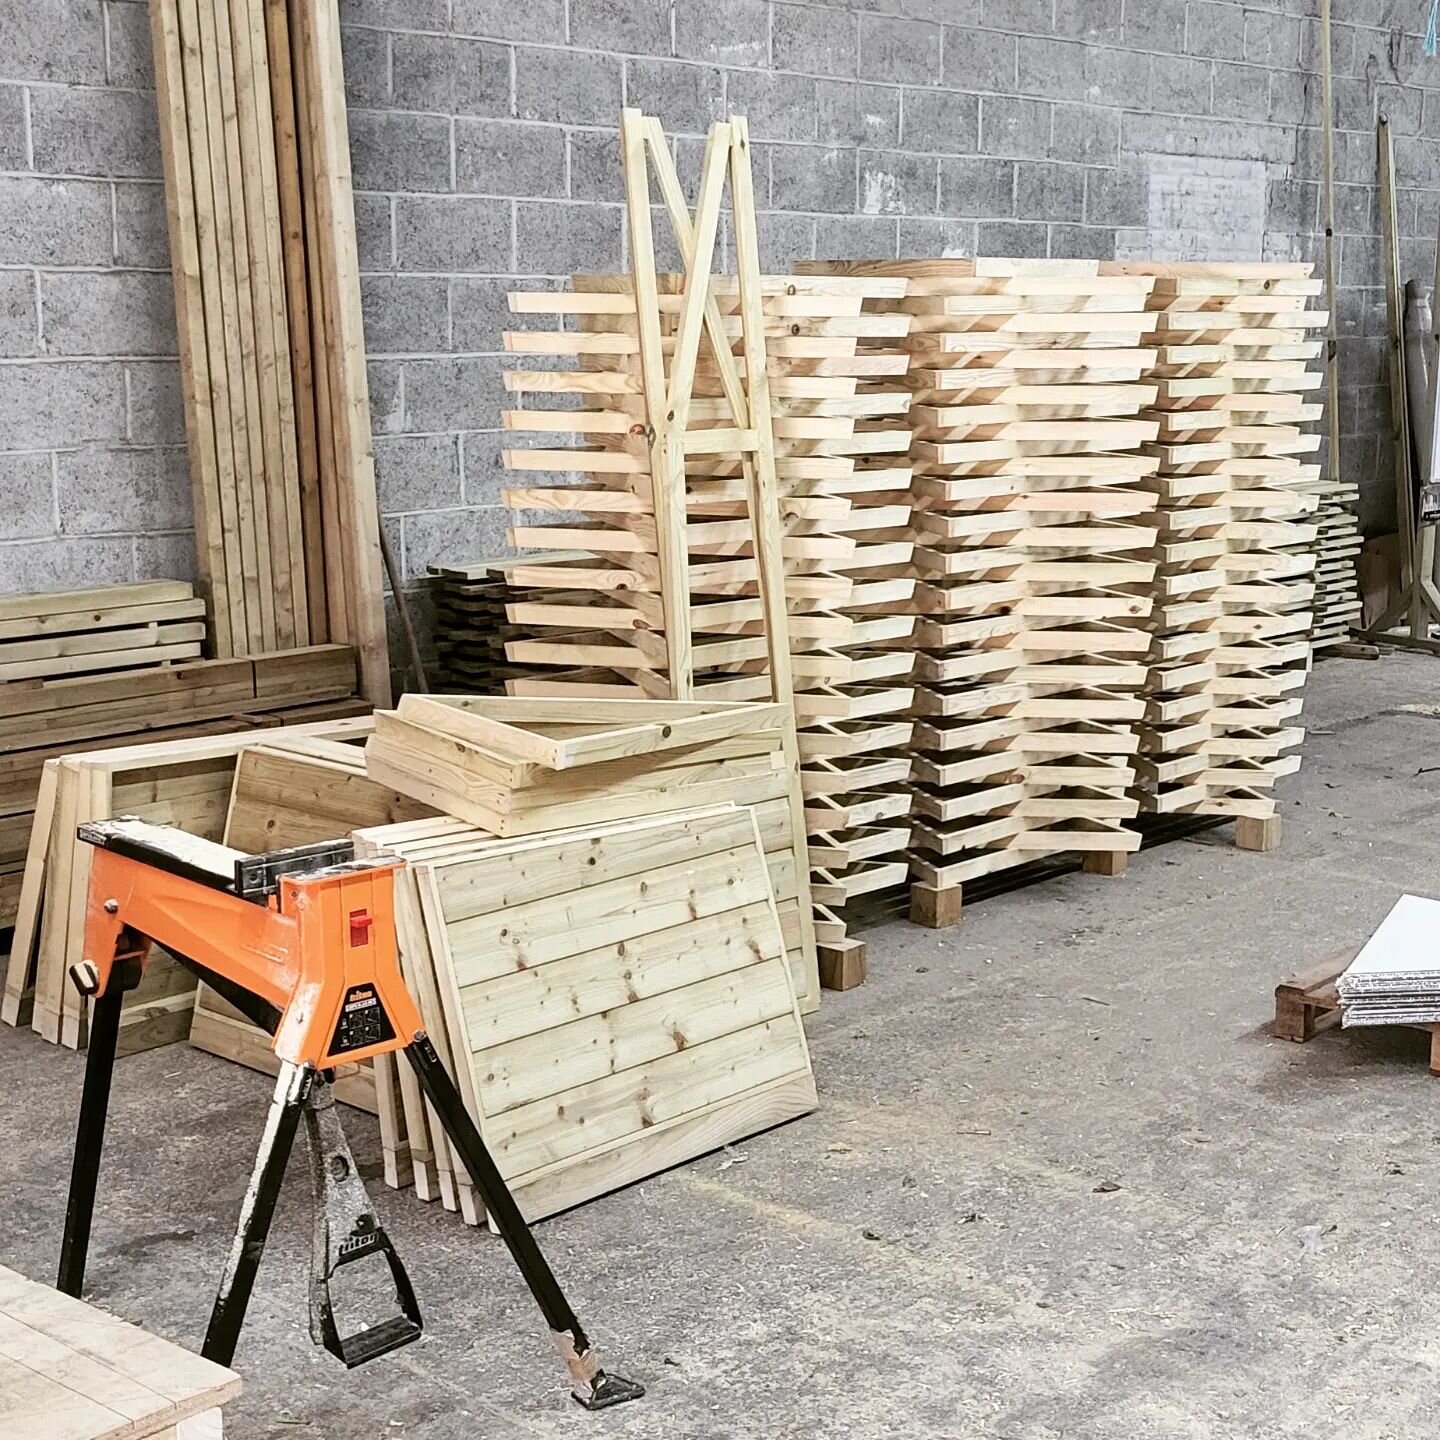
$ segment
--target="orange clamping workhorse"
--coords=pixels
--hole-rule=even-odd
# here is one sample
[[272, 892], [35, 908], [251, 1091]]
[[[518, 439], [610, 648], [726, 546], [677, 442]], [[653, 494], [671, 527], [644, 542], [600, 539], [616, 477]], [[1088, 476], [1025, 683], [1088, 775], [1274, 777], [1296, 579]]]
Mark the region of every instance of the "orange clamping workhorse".
[[[244, 988], [281, 1013], [272, 1048], [282, 1061], [326, 1069], [404, 1048], [422, 1031], [422, 1020], [401, 978], [394, 921], [394, 878], [403, 860], [362, 861], [333, 866], [310, 874], [282, 875], [267, 904], [256, 904], [116, 850], [98, 847], [93, 856], [83, 949], [95, 995], [105, 994], [117, 959], [136, 954], [143, 966], [153, 937], [200, 967]], [[133, 952], [123, 942], [127, 929], [140, 941]]]
[[[81, 825], [78, 838], [93, 846], [82, 959], [70, 976], [92, 1003], [88, 1052], [57, 1285], [67, 1295], [82, 1291], [123, 1001], [140, 982], [152, 945], [158, 944], [271, 1034], [281, 1069], [201, 1354], [224, 1365], [232, 1361], [293, 1143], [302, 1123], [310, 1146], [317, 1221], [310, 1290], [312, 1336], [349, 1366], [366, 1363], [419, 1338], [423, 1325], [410, 1281], [369, 1201], [334, 1107], [331, 1080], [335, 1066], [402, 1051], [436, 1120], [462, 1163], [544, 1315], [571, 1376], [573, 1397], [586, 1409], [599, 1410], [640, 1397], [644, 1387], [604, 1369], [430, 1039], [401, 975], [396, 932], [393, 883], [404, 862], [389, 858], [356, 861], [351, 842], [339, 840], [252, 857], [172, 828], [124, 818]], [[339, 1334], [329, 1283], [339, 1268], [370, 1256], [388, 1262], [400, 1313], [349, 1336]]]

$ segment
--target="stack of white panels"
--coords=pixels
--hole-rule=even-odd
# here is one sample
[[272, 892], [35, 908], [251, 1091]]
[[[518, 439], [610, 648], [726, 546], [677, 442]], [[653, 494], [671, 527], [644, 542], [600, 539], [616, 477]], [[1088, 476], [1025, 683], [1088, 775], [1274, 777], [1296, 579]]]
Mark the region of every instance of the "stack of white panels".
[[1440, 1024], [1440, 901], [1406, 894], [1402, 896], [1337, 983], [1344, 1027], [1395, 1024]]

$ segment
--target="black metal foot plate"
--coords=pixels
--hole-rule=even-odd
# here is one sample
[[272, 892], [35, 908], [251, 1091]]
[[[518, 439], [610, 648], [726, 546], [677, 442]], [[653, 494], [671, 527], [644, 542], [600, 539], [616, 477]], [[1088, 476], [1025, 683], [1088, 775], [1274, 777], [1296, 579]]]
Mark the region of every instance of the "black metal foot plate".
[[644, 1386], [620, 1376], [601, 1371], [596, 1377], [588, 1396], [576, 1391], [572, 1393], [572, 1398], [586, 1410], [597, 1411], [640, 1398], [645, 1394]]

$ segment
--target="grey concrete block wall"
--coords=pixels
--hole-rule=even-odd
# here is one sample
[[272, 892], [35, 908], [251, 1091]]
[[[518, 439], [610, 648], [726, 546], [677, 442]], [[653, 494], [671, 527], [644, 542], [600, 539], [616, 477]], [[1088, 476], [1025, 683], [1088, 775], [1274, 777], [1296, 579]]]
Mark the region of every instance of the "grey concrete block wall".
[[[952, 254], [1320, 259], [1319, 0], [347, 0], [342, 2], [381, 506], [407, 572], [504, 548], [499, 382], [507, 287], [559, 283], [568, 272], [622, 266], [626, 243], [616, 129], [622, 102], [657, 111], [678, 140], [682, 173], [694, 178], [708, 122], [736, 110], [751, 118], [764, 262], [777, 270], [799, 258]], [[0, 0], [0, 592], [189, 572], [188, 497], [145, 0]], [[1422, 58], [1420, 0], [1334, 0], [1343, 468], [1361, 486], [1366, 529], [1393, 524], [1374, 123], [1383, 110], [1396, 132], [1404, 270], [1429, 278], [1440, 211], [1440, 65]]]

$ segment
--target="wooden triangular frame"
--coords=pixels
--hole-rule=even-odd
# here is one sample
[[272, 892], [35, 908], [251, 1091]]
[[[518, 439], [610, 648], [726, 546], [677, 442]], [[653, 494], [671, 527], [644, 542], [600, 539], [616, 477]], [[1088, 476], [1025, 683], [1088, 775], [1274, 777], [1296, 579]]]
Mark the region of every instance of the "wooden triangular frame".
[[[659, 120], [632, 108], [622, 111], [621, 134], [642, 378], [649, 428], [670, 698], [691, 699], [695, 694], [686, 534], [686, 455], [722, 453], [739, 456], [745, 486], [764, 627], [772, 699], [794, 706], [775, 458], [748, 127], [743, 116], [714, 124], [710, 130], [693, 218]], [[651, 205], [652, 176], [662, 197], [684, 265], [684, 283], [668, 378], [665, 367]], [[735, 244], [742, 358], [738, 364], [711, 284], [720, 211], [727, 175], [730, 183], [732, 230]], [[693, 432], [687, 430], [702, 335], [707, 339], [732, 420], [730, 427]]]

